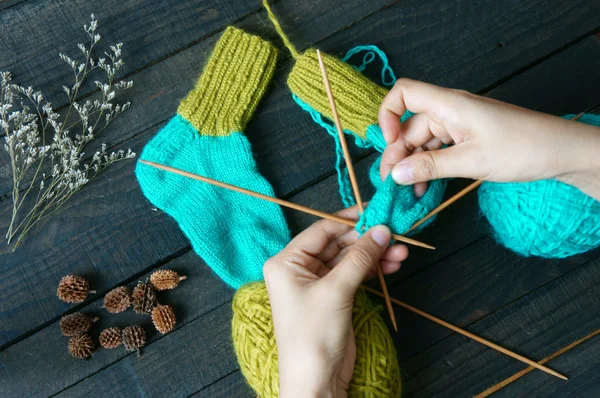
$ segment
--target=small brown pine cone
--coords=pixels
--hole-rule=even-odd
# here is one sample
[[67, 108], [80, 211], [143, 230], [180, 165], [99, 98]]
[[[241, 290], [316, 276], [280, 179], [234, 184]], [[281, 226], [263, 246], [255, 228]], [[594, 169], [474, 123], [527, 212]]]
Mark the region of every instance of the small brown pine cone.
[[122, 332], [122, 341], [124, 346], [126, 350], [132, 351], [137, 350], [139, 357], [141, 347], [145, 345], [146, 341], [146, 335], [144, 330], [142, 326], [135, 325], [124, 328]]
[[132, 302], [131, 293], [131, 289], [125, 286], [121, 286], [114, 289], [107, 293], [104, 299], [104, 307], [111, 313], [119, 313], [124, 311], [130, 306]]
[[89, 293], [95, 293], [95, 291], [89, 290], [89, 282], [81, 277], [73, 275], [67, 275], [60, 280], [57, 292], [59, 299], [68, 303], [81, 303], [86, 299]]
[[178, 286], [179, 282], [186, 279], [186, 276], [181, 276], [176, 272], [172, 270], [157, 270], [150, 276], [150, 280], [152, 284], [157, 291], [161, 291], [171, 289], [173, 289]]
[[152, 312], [152, 319], [155, 327], [161, 334], [165, 334], [173, 330], [176, 324], [176, 319], [175, 314], [173, 310], [170, 306], [166, 305], [157, 305]]
[[156, 295], [155, 291], [153, 287], [150, 283], [144, 282], [138, 282], [138, 285], [134, 288], [132, 296], [133, 306], [134, 311], [139, 314], [151, 314], [152, 310], [156, 304]]
[[91, 327], [93, 322], [95, 322], [100, 318], [96, 317], [91, 317], [85, 314], [81, 313], [75, 313], [68, 315], [64, 316], [60, 321], [60, 327], [61, 331], [64, 336], [73, 336], [79, 333], [84, 333], [88, 331]]
[[122, 343], [122, 333], [120, 327], [112, 327], [103, 330], [100, 334], [99, 341], [101, 346], [107, 349], [111, 349], [119, 347]]
[[80, 333], [71, 337], [68, 344], [68, 348], [71, 355], [76, 358], [85, 359], [90, 357], [92, 352], [94, 348], [94, 344], [91, 338], [88, 334], [84, 333]]

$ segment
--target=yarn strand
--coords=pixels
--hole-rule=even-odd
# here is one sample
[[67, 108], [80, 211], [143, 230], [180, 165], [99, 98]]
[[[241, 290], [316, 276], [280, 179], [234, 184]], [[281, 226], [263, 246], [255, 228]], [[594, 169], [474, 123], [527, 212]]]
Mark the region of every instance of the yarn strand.
[[273, 24], [276, 31], [282, 40], [285, 46], [290, 52], [294, 59], [298, 59], [300, 55], [295, 47], [291, 42], [288, 37], [283, 30], [277, 18], [270, 7], [267, 0], [263, 0], [263, 5], [267, 12], [268, 16], [270, 20]]

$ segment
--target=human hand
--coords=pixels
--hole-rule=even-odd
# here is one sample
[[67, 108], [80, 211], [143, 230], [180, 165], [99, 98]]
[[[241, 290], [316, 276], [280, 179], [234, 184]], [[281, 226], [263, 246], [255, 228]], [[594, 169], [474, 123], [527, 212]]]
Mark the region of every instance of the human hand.
[[[263, 270], [272, 311], [279, 361], [280, 397], [345, 397], [353, 372], [356, 355], [356, 349], [352, 324], [352, 310], [355, 293], [364, 279], [375, 273], [375, 263], [380, 260], [384, 273], [392, 273], [400, 269], [400, 264], [408, 255], [408, 249], [402, 245], [390, 245], [390, 230], [384, 226], [377, 226], [370, 229], [359, 239], [356, 231], [351, 227], [328, 220], [321, 220], [295, 237], [284, 250], [266, 262]], [[355, 207], [338, 212], [337, 216], [357, 220], [357, 211]]]
[[[495, 181], [526, 181], [553, 178], [572, 184], [588, 194], [600, 198], [600, 159], [596, 152], [600, 145], [600, 128], [529, 110], [485, 97], [407, 79], [400, 79], [383, 100], [379, 113], [379, 123], [388, 144], [382, 158], [380, 170], [382, 180], [391, 172], [395, 182], [402, 185], [415, 184], [416, 196], [422, 196], [426, 189], [424, 182], [437, 178], [462, 177]], [[399, 117], [407, 109], [417, 114], [404, 123], [400, 124]], [[444, 144], [455, 144], [441, 149]]]

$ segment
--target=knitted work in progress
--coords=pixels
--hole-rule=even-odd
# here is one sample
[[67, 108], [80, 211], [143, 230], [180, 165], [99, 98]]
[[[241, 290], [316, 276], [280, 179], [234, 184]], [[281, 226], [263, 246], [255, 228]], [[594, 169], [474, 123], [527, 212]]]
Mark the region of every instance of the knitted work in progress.
[[[223, 33], [195, 87], [181, 102], [177, 114], [144, 148], [141, 158], [216, 179], [274, 197], [273, 189], [257, 169], [249, 142], [242, 132], [264, 93], [274, 71], [277, 51], [271, 44], [231, 26]], [[283, 248], [290, 241], [290, 234], [280, 207], [274, 204], [209, 185], [139, 163], [136, 168], [136, 175], [144, 195], [156, 206], [174, 218], [190, 241], [194, 249], [222, 280], [234, 288], [248, 282], [262, 280], [262, 267], [265, 261]]]
[[[385, 181], [381, 181], [379, 170], [381, 156], [371, 166], [369, 177], [376, 190], [357, 225], [359, 231], [374, 225], [386, 225], [401, 233], [408, 231], [415, 222], [423, 218], [441, 203], [447, 183], [445, 179], [441, 179], [430, 181], [428, 189], [420, 199], [416, 197], [412, 189], [402, 189], [395, 183], [390, 175]], [[433, 217], [412, 231], [408, 235], [418, 232], [433, 222]]]
[[[274, 333], [272, 315], [265, 283], [252, 283], [241, 287], [234, 296], [233, 305], [232, 335], [235, 350], [241, 370], [251, 388], [262, 398], [274, 398], [279, 396], [278, 356]], [[349, 387], [348, 396], [364, 398], [382, 398], [399, 397], [401, 392], [401, 378], [394, 345], [388, 330], [380, 315], [380, 308], [373, 306], [363, 290], [359, 290], [355, 298], [352, 321], [356, 343], [356, 359], [353, 376]]]
[[[546, 258], [563, 258], [582, 253], [600, 246], [600, 202], [572, 186], [552, 179], [521, 183], [502, 183], [484, 182], [479, 190], [478, 197], [481, 210], [493, 228], [495, 239], [504, 246], [523, 256], [538, 256]], [[579, 122], [600, 126], [600, 115], [585, 114], [577, 121]], [[564, 118], [571, 119], [575, 115], [568, 115]]]
[[[379, 107], [388, 91], [372, 82], [351, 66], [327, 54], [322, 54], [336, 103], [341, 123], [345, 130], [355, 136], [358, 145], [364, 147], [371, 146], [381, 152], [386, 148], [382, 132], [377, 122], [377, 115]], [[376, 224], [386, 224], [394, 233], [402, 234], [409, 230], [411, 226], [440, 204], [446, 185], [446, 180], [437, 180], [429, 183], [427, 192], [420, 198], [415, 197], [411, 186], [398, 186], [390, 176], [382, 183], [377, 169], [380, 162], [381, 156], [371, 169], [371, 181], [377, 190], [357, 225], [357, 230], [361, 232]], [[340, 152], [337, 134], [332, 126], [323, 122], [323, 117], [332, 120], [333, 118], [318, 66], [316, 50], [310, 49], [299, 57], [288, 79], [288, 84], [297, 103], [335, 138], [338, 155], [338, 180], [343, 203], [347, 207], [354, 204], [346, 173], [339, 166]], [[434, 221], [433, 217], [412, 233], [417, 232]], [[412, 115], [408, 112], [400, 119], [404, 121]]]

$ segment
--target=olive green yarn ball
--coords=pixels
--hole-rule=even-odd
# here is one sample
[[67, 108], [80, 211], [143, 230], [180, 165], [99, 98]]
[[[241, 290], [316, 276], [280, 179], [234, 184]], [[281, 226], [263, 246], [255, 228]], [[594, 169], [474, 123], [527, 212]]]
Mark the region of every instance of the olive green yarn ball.
[[[233, 301], [232, 337], [237, 358], [242, 372], [251, 388], [262, 398], [279, 397], [278, 359], [270, 305], [265, 284], [261, 281], [244, 285], [237, 291]], [[356, 362], [348, 393], [348, 397], [375, 398], [399, 397], [401, 392], [400, 372], [395, 349], [389, 332], [380, 314], [381, 308], [373, 305], [361, 289], [356, 296], [353, 311], [353, 322], [356, 344]]]

